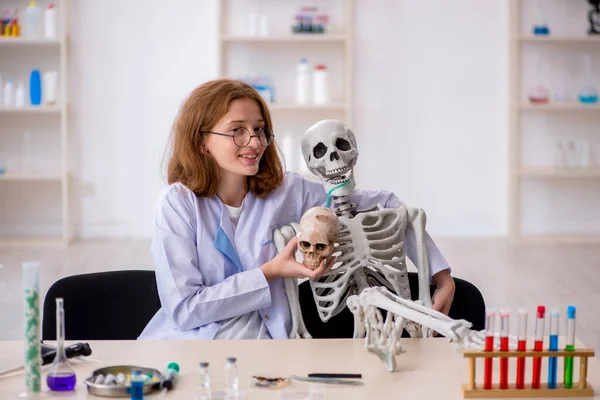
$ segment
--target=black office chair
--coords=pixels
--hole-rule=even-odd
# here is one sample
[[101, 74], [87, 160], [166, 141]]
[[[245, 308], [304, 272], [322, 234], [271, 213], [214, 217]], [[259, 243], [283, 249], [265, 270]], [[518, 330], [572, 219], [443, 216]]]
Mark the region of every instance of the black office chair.
[[161, 306], [157, 290], [155, 272], [147, 270], [124, 270], [76, 275], [63, 278], [52, 284], [45, 297], [43, 309], [42, 340], [56, 340], [56, 309], [55, 298], [60, 297], [64, 298], [65, 318], [65, 335], [67, 340], [135, 340]]
[[[309, 282], [305, 281], [300, 285], [299, 292], [300, 304], [305, 325], [307, 329], [313, 338], [352, 338], [354, 331], [354, 316], [346, 307], [338, 314], [325, 323], [320, 320]], [[482, 294], [473, 284], [459, 278], [454, 278], [456, 290], [453, 302], [449, 312], [449, 317], [456, 319], [465, 319], [473, 324], [472, 330], [481, 330], [485, 328], [485, 303]], [[409, 281], [412, 300], [418, 299], [418, 275], [414, 272], [409, 272]], [[431, 286], [431, 294], [433, 295], [436, 286]], [[404, 330], [403, 337], [407, 337], [408, 333]]]

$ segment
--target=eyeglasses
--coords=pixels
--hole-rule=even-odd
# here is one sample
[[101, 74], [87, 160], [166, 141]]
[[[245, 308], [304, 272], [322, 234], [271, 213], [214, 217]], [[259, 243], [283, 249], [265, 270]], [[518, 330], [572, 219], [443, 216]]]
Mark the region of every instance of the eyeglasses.
[[257, 137], [260, 144], [264, 147], [268, 147], [273, 141], [274, 136], [272, 132], [269, 128], [265, 127], [254, 128], [254, 135], [252, 135], [248, 129], [244, 127], [240, 127], [232, 129], [233, 134], [229, 134], [207, 131], [200, 132], [202, 133], [212, 134], [229, 137], [233, 138], [234, 143], [239, 147], [244, 147], [248, 145], [253, 137]]

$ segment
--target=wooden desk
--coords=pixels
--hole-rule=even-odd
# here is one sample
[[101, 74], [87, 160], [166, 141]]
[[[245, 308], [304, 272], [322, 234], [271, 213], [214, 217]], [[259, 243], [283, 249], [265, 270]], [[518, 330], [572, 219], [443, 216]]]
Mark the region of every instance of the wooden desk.
[[[433, 399], [462, 399], [462, 386], [467, 380], [467, 362], [446, 339], [402, 339], [406, 353], [398, 357], [398, 370], [393, 373], [388, 373], [378, 358], [367, 352], [363, 345], [363, 340], [285, 340], [241, 341], [147, 341], [89, 342], [93, 352], [92, 357], [103, 361], [75, 365], [78, 381], [76, 393], [66, 397], [81, 399], [98, 398], [88, 394], [83, 381], [95, 369], [105, 366], [123, 364], [132, 364], [156, 368], [163, 371], [170, 361], [178, 362], [181, 368], [180, 379], [175, 390], [166, 395], [166, 399], [196, 399], [198, 383], [198, 364], [202, 361], [209, 361], [213, 390], [218, 392], [224, 389], [224, 365], [226, 356], [234, 356], [238, 358], [240, 382], [247, 399], [311, 398], [316, 399], [395, 399], [400, 398]], [[279, 376], [306, 375], [312, 372], [329, 372], [362, 373], [365, 385], [361, 387], [318, 384], [294, 381], [292, 385], [284, 389], [270, 389], [249, 387], [248, 382], [251, 375]], [[0, 342], [0, 370], [22, 362], [23, 347], [21, 342], [6, 342]], [[0, 399], [12, 399], [23, 390], [25, 377], [22, 374], [0, 379]], [[588, 380], [595, 389], [600, 388], [600, 364], [597, 358], [591, 358], [589, 364]], [[307, 397], [291, 397], [293, 391], [306, 393]], [[47, 366], [43, 372], [43, 386], [46, 391], [45, 379]], [[600, 394], [597, 390], [595, 398], [600, 399]], [[307, 395], [312, 391], [313, 397]]]

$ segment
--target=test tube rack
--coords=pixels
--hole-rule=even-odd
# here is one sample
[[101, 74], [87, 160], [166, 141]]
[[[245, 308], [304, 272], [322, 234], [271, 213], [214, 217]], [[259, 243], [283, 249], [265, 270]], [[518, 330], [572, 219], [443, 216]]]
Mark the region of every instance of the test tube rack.
[[[588, 357], [594, 357], [594, 349], [584, 348], [571, 351], [560, 350], [556, 351], [536, 351], [532, 349], [523, 351], [514, 350], [504, 351], [488, 351], [477, 349], [464, 349], [463, 357], [468, 359], [468, 383], [463, 386], [463, 398], [510, 398], [561, 397], [591, 397], [595, 394], [592, 387], [587, 381], [587, 373]], [[573, 388], [565, 388], [563, 383], [557, 382], [556, 388], [548, 388], [547, 383], [542, 383], [539, 389], [533, 389], [530, 382], [522, 389], [517, 389], [515, 384], [509, 385], [508, 389], [501, 389], [498, 384], [493, 385], [491, 389], [484, 389], [483, 385], [476, 387], [476, 360], [480, 358], [484, 359], [491, 358], [527, 358], [541, 357], [543, 361], [551, 357], [557, 357], [562, 358], [571, 357], [575, 360], [579, 360], [579, 382], [573, 382]], [[557, 376], [562, 376], [559, 372]]]

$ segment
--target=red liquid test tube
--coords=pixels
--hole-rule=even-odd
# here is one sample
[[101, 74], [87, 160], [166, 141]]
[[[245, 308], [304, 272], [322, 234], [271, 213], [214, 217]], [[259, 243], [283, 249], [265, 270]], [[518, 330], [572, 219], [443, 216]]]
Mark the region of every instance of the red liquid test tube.
[[[518, 311], [518, 351], [526, 351], [527, 331], [527, 320], [528, 314], [526, 309], [520, 308]], [[525, 357], [519, 357], [517, 360], [516, 385], [516, 389], [524, 389], [525, 375]]]
[[[486, 332], [485, 351], [493, 351], [494, 337], [494, 328], [495, 312], [492, 308], [486, 312]], [[490, 358], [485, 358], [484, 371], [484, 389], [492, 389], [493, 358], [489, 357]]]
[[[542, 351], [543, 349], [544, 326], [545, 316], [545, 306], [538, 306], [537, 311], [536, 325], [535, 334], [535, 338], [534, 351]], [[532, 389], [540, 389], [541, 365], [542, 360], [541, 357], [534, 357], [533, 364]]]
[[[510, 315], [508, 311], [504, 310], [500, 310], [501, 324], [501, 342], [500, 351], [509, 351], [509, 319]], [[500, 358], [500, 389], [508, 389], [508, 366], [509, 358]]]

